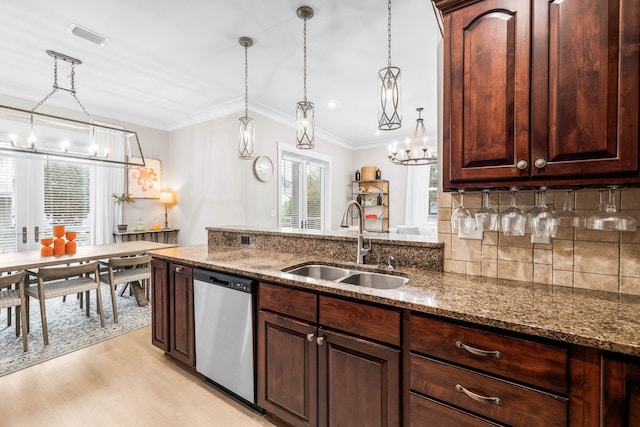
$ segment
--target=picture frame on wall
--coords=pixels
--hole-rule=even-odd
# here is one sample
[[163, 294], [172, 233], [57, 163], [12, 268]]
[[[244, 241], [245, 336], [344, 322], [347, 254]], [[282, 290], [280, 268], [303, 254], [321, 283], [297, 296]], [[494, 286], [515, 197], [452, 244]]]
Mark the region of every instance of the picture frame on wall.
[[[129, 168], [127, 177], [128, 183], [128, 192], [133, 198], [140, 199], [159, 199], [161, 190], [161, 161], [158, 159], [145, 158], [145, 167]], [[132, 161], [141, 161], [142, 159], [138, 157], [131, 157]]]

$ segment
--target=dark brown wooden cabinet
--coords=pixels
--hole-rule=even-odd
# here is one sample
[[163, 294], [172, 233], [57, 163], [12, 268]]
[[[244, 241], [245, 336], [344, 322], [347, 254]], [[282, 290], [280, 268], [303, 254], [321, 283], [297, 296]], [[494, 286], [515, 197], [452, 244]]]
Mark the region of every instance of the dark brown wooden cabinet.
[[159, 259], [153, 258], [152, 263], [152, 341], [153, 345], [163, 350], [176, 359], [190, 366], [195, 368], [195, 333], [193, 307], [193, 286], [192, 267], [172, 263]]
[[603, 356], [603, 363], [604, 376], [603, 389], [603, 408], [602, 425], [606, 427], [631, 427], [640, 425], [640, 360], [633, 358], [627, 358], [612, 356]]
[[640, 84], [637, 77], [640, 70], [640, 3], [636, 0], [472, 0], [466, 1], [434, 0], [445, 16], [444, 59], [443, 185], [445, 189], [576, 184], [639, 183], [639, 110]]
[[[259, 288], [258, 341], [258, 404], [270, 413], [294, 426], [362, 425], [400, 426], [400, 350], [390, 345], [389, 340], [399, 342], [400, 330], [400, 311], [367, 305], [270, 284], [261, 283]], [[368, 325], [364, 329], [357, 325]], [[384, 323], [374, 323], [383, 319]]]

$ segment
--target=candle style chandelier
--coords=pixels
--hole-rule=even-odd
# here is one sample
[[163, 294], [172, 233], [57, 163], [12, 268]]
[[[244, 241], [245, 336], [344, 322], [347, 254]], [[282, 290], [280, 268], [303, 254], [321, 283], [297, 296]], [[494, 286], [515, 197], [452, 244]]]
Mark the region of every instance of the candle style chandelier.
[[389, 153], [388, 157], [392, 163], [397, 165], [412, 166], [430, 165], [437, 163], [438, 159], [435, 146], [432, 147], [427, 136], [422, 115], [423, 108], [419, 107], [415, 109], [418, 113], [418, 117], [416, 121], [416, 127], [410, 141], [405, 149], [398, 149], [396, 142], [389, 147]]

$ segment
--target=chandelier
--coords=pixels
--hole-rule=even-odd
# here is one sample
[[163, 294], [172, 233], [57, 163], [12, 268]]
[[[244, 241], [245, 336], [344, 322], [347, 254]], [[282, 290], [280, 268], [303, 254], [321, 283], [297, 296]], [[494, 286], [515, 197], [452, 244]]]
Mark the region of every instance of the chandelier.
[[[117, 127], [98, 123], [94, 121], [76, 95], [75, 82], [75, 66], [81, 64], [81, 60], [47, 49], [46, 54], [54, 58], [54, 78], [53, 89], [39, 103], [29, 110], [8, 106], [0, 105], [0, 151], [31, 155], [41, 155], [79, 160], [101, 162], [113, 166], [138, 167], [146, 165], [136, 132], [130, 131]], [[78, 120], [36, 111], [59, 90], [68, 92], [80, 107], [88, 121]], [[66, 88], [58, 84], [58, 59], [70, 64], [70, 87]], [[107, 132], [117, 138], [110, 138], [111, 147], [115, 147], [118, 155], [114, 156], [107, 145], [102, 146], [96, 137], [97, 131]]]
[[253, 40], [248, 37], [240, 37], [239, 41], [240, 45], [244, 47], [245, 55], [245, 98], [244, 96], [245, 105], [244, 116], [239, 118], [239, 136], [238, 155], [240, 159], [250, 160], [254, 158], [255, 150], [255, 123], [254, 119], [248, 116], [248, 56], [247, 52], [249, 47], [253, 46]]
[[391, 61], [391, 1], [388, 0], [388, 66], [381, 69], [378, 73], [378, 87], [379, 103], [378, 107], [379, 111], [378, 129], [383, 130], [394, 130], [400, 128], [402, 119], [401, 102], [401, 72], [400, 68], [392, 66]]
[[304, 45], [304, 67], [303, 71], [304, 89], [304, 99], [296, 104], [296, 147], [300, 149], [313, 149], [315, 146], [314, 136], [315, 138], [315, 118], [314, 103], [307, 101], [307, 36], [307, 20], [314, 16], [314, 12], [312, 8], [307, 6], [302, 6], [297, 9], [297, 16], [304, 21], [303, 37]]
[[419, 107], [415, 109], [418, 113], [418, 117], [416, 121], [416, 127], [412, 137], [406, 148], [398, 150], [397, 144], [394, 143], [389, 149], [389, 153], [388, 157], [392, 163], [397, 165], [412, 166], [430, 165], [438, 162], [437, 153], [430, 145], [422, 117], [423, 108]]

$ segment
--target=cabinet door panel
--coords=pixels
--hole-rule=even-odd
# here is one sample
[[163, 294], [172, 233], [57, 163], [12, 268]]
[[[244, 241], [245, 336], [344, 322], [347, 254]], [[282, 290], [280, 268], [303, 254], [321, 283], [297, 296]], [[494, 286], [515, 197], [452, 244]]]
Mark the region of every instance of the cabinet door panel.
[[151, 263], [152, 275], [151, 310], [152, 318], [152, 344], [165, 352], [169, 351], [168, 310], [169, 312], [168, 297], [169, 289], [168, 262], [153, 259]]
[[[551, 1], [545, 0], [536, 2], [536, 8], [542, 9], [535, 14], [535, 31], [546, 34], [548, 41], [542, 35], [536, 36], [534, 44], [539, 43], [534, 49], [539, 55], [534, 56], [533, 119], [532, 162], [543, 158], [548, 163], [544, 168], [532, 167], [532, 175], [581, 175], [629, 172], [638, 172], [638, 102], [639, 90], [638, 75], [640, 54], [638, 50], [640, 7], [636, 0], [575, 0]], [[547, 117], [541, 117], [545, 110], [542, 104], [535, 105], [537, 96], [548, 98]], [[542, 55], [542, 50], [548, 42], [548, 54]]]
[[319, 345], [318, 375], [319, 379], [319, 426], [326, 426], [400, 426], [400, 354], [399, 350], [352, 337], [320, 329], [318, 335], [324, 338], [324, 343]]
[[170, 324], [169, 329], [170, 333], [169, 354], [179, 360], [195, 368], [195, 333], [193, 307], [193, 285], [192, 268], [181, 266], [174, 264], [170, 264], [169, 295], [169, 304], [170, 308], [169, 317]]
[[315, 339], [316, 327], [309, 324], [261, 310], [258, 315], [258, 405], [285, 421], [295, 426], [317, 426], [317, 347]]
[[635, 426], [640, 425], [640, 360], [628, 358], [621, 359], [604, 357], [604, 379], [603, 390], [604, 394], [603, 411], [603, 426], [609, 427], [618, 426]]
[[448, 181], [469, 181], [521, 177], [527, 177], [527, 170], [521, 170], [516, 167], [518, 160], [529, 160], [529, 39], [530, 17], [529, 0], [490, 0], [475, 4], [452, 13], [447, 22], [448, 26], [445, 37], [445, 69], [450, 71], [444, 83], [452, 85], [444, 91], [450, 94], [450, 98], [445, 97], [445, 111], [450, 111], [450, 115], [445, 114], [444, 186], [449, 188]]

